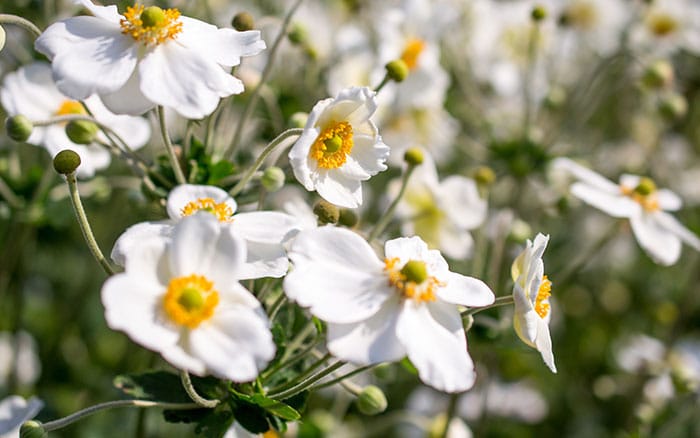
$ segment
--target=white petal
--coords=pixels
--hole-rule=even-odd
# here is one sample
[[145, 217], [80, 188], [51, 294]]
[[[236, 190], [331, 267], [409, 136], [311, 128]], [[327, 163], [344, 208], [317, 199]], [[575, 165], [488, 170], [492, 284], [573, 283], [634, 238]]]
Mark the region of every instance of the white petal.
[[139, 72], [141, 79], [141, 92], [150, 100], [166, 107], [172, 108], [184, 117], [191, 119], [200, 119], [212, 113], [218, 104], [221, 97], [239, 93], [243, 91], [243, 85], [241, 81], [227, 73], [215, 62], [207, 58], [202, 54], [187, 49], [175, 43], [167, 43], [160, 45], [148, 53], [139, 64]]
[[312, 145], [319, 134], [318, 129], [313, 128], [309, 129], [305, 129], [302, 135], [292, 147], [288, 156], [296, 179], [303, 185], [306, 190], [311, 191], [315, 190], [315, 187], [310, 166], [309, 152]]
[[[148, 265], [148, 262], [144, 265], [144, 261], [139, 254], [143, 249], [145, 241], [153, 237], [164, 241], [170, 238], [173, 226], [169, 223], [163, 222], [145, 222], [136, 224], [130, 227], [123, 233], [119, 237], [115, 243], [111, 253], [111, 259], [120, 266], [125, 267], [127, 258], [133, 253], [135, 258], [139, 260], [134, 266], [135, 269], [144, 266]], [[163, 242], [162, 251], [166, 250]]]
[[[444, 220], [438, 222], [438, 239], [436, 243], [428, 239], [435, 236], [428, 235], [424, 237], [429, 244], [434, 244], [447, 256], [457, 259], [461, 259], [468, 258], [471, 254], [473, 247], [474, 241], [469, 231], [458, 228], [451, 222]], [[417, 227], [418, 234], [422, 236], [424, 231], [421, 227]]]
[[670, 211], [675, 211], [679, 210], [682, 206], [682, 200], [677, 194], [670, 190], [666, 189], [659, 189], [656, 193], [658, 203], [659, 207], [663, 210]]
[[487, 203], [479, 195], [476, 184], [473, 180], [459, 176], [451, 176], [442, 181], [438, 190], [438, 202], [441, 208], [453, 222], [463, 229], [472, 229], [477, 227], [482, 224], [486, 216], [487, 208]]
[[82, 100], [95, 93], [108, 93], [116, 91], [124, 85], [133, 72], [137, 62], [137, 46], [132, 38], [122, 34], [119, 25], [95, 17], [81, 16], [67, 19], [52, 25], [35, 41], [36, 50], [48, 56], [52, 61], [53, 76], [59, 90], [76, 100]]
[[224, 190], [216, 186], [202, 185], [183, 184], [177, 186], [169, 193], [166, 205], [167, 212], [171, 219], [179, 219], [183, 217], [182, 211], [189, 203], [206, 198], [211, 198], [216, 203], [226, 203], [230, 208], [232, 212], [236, 211], [237, 205], [234, 199]]
[[[397, 325], [397, 336], [406, 349], [408, 357], [417, 369], [421, 380], [436, 389], [447, 392], [459, 392], [467, 390], [474, 384], [475, 376], [474, 365], [468, 353], [466, 339], [463, 329], [456, 333], [452, 331], [457, 320], [461, 327], [461, 321], [459, 313], [455, 306], [451, 309], [444, 308], [445, 304], [432, 303], [439, 309], [439, 314], [432, 313], [427, 305], [417, 304], [410, 300], [405, 300]], [[435, 320], [436, 315], [450, 327], [443, 326], [442, 321]]]
[[576, 183], [571, 186], [571, 193], [583, 201], [594, 207], [599, 209], [613, 217], [624, 218], [638, 215], [642, 207], [630, 198], [616, 194], [611, 194], [606, 191], [602, 191], [593, 186], [582, 183]]
[[[384, 144], [379, 136], [369, 136], [360, 134], [353, 137], [354, 145], [349, 158], [355, 160], [362, 169], [369, 175], [374, 175], [379, 172], [388, 169], [385, 163], [389, 155], [389, 147]], [[368, 176], [364, 179], [370, 178]]]
[[100, 97], [107, 108], [114, 113], [119, 114], [139, 115], [145, 113], [157, 105], [150, 100], [141, 92], [140, 85], [140, 76], [136, 68], [133, 73], [122, 87], [111, 93], [101, 93]]
[[473, 307], [477, 307], [489, 305], [493, 303], [496, 298], [490, 288], [481, 280], [456, 273], [450, 272], [445, 283], [444, 287], [439, 288], [437, 294], [439, 298], [450, 303]]
[[256, 55], [266, 48], [265, 42], [260, 38], [260, 31], [256, 30], [241, 32], [227, 28], [220, 28], [193, 18], [181, 16], [180, 20], [183, 25], [182, 31], [177, 37], [177, 42], [194, 51], [205, 54], [220, 65], [228, 67], [237, 66], [240, 62], [240, 57]]
[[645, 214], [630, 217], [630, 221], [635, 237], [640, 245], [645, 251], [656, 263], [667, 266], [675, 263], [680, 256], [681, 250], [681, 242], [678, 236], [670, 231], [657, 221], [656, 217], [658, 213]]
[[376, 111], [377, 106], [375, 97], [375, 93], [366, 87], [353, 87], [342, 90], [320, 116], [318, 122], [318, 126], [325, 127], [329, 122], [348, 121], [353, 126], [358, 125], [368, 120], [371, 115]]
[[342, 324], [328, 323], [327, 346], [329, 351], [336, 357], [360, 365], [365, 365], [383, 362], [394, 362], [406, 356], [406, 351], [397, 337], [396, 328], [400, 298], [396, 295], [384, 303], [378, 312], [367, 319], [349, 324]]
[[[239, 269], [238, 276], [239, 280], [262, 278], [266, 277], [279, 278], [285, 275], [289, 268], [289, 262], [283, 244], [279, 243], [278, 244], [264, 243], [253, 241], [246, 241], [247, 253], [246, 259]], [[234, 232], [243, 238], [236, 230], [234, 226]]]
[[552, 344], [549, 329], [547, 323], [541, 319], [537, 325], [536, 347], [545, 363], [553, 373], [557, 373], [552, 350]]
[[190, 344], [190, 331], [183, 329], [177, 342], [165, 348], [160, 352], [164, 359], [176, 368], [187, 371], [198, 376], [205, 376], [207, 373], [207, 368], [205, 362], [200, 358], [192, 355], [192, 348]]
[[3, 106], [9, 115], [23, 114], [31, 120], [42, 120], [52, 117], [61, 104], [68, 98], [58, 91], [52, 79], [50, 64], [43, 62], [34, 62], [6, 75], [3, 80], [2, 89], [0, 89], [0, 97]]
[[678, 221], [676, 218], [669, 214], [662, 212], [656, 212], [655, 217], [656, 221], [666, 229], [680, 238], [684, 242], [696, 250], [700, 252], [700, 238]]
[[42, 401], [34, 397], [26, 400], [20, 396], [12, 395], [0, 400], [0, 437], [5, 438], [11, 438], [20, 437], [19, 432], [22, 424], [26, 421], [37, 415], [44, 405]]
[[329, 202], [341, 207], [351, 208], [355, 208], [361, 205], [363, 200], [361, 185], [360, 181], [352, 179], [346, 177], [336, 170], [331, 170], [318, 175], [318, 179], [315, 182], [315, 187], [319, 195]]
[[240, 235], [248, 241], [273, 244], [280, 244], [292, 237], [296, 230], [300, 229], [299, 221], [294, 217], [285, 213], [270, 211], [254, 212], [240, 213], [234, 216], [233, 226]]
[[[135, 150], [144, 146], [150, 138], [151, 134], [151, 125], [145, 118], [126, 115], [118, 115], [113, 113], [107, 109], [101, 99], [97, 96], [92, 96], [84, 101], [85, 105], [94, 116], [98, 120], [113, 130], [125, 141], [130, 148]], [[102, 139], [107, 142], [107, 138], [101, 133], [99, 133]]]
[[596, 188], [601, 191], [611, 194], [619, 193], [619, 186], [601, 175], [567, 158], [560, 158], [553, 160], [552, 164], [553, 168], [563, 170], [571, 174], [576, 178], [585, 183]]
[[122, 17], [119, 13], [116, 5], [104, 6], [96, 5], [90, 0], [78, 0], [73, 2], [76, 3], [78, 2], [85, 8], [91, 12], [94, 16], [112, 23], [119, 24]]

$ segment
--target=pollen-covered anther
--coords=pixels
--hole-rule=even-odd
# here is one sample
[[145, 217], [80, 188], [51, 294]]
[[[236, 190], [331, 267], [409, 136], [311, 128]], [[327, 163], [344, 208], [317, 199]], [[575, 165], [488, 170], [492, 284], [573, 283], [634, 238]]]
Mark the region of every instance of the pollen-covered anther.
[[142, 42], [146, 45], [156, 45], [175, 38], [182, 30], [182, 24], [179, 19], [181, 13], [176, 9], [162, 9], [156, 6], [145, 7], [137, 3], [136, 5], [128, 7], [124, 14], [124, 18], [120, 20], [120, 24], [123, 34], [129, 35], [137, 41]]
[[199, 211], [205, 211], [214, 215], [221, 222], [233, 222], [233, 211], [231, 207], [224, 202], [220, 203], [216, 203], [212, 198], [206, 197], [208, 198], [201, 198], [190, 202], [182, 208], [181, 213], [183, 217], [189, 216]]
[[550, 309], [550, 305], [547, 301], [551, 294], [551, 290], [552, 284], [550, 280], [544, 275], [537, 294], [534, 307], [536, 312], [541, 318], [545, 318], [549, 313]]
[[353, 130], [351, 124], [345, 121], [340, 122], [333, 122], [327, 125], [315, 140], [310, 149], [310, 157], [318, 161], [318, 168], [333, 169], [341, 167], [347, 161], [347, 157], [353, 149]]
[[64, 100], [54, 114], [57, 116], [69, 115], [78, 114], [87, 114], [85, 107], [79, 101], [73, 100]]
[[191, 329], [195, 328], [205, 321], [211, 318], [219, 301], [218, 292], [213, 289], [213, 283], [203, 276], [194, 274], [187, 276], [179, 277], [172, 279], [169, 283], [163, 302], [164, 309], [167, 316], [176, 324], [187, 327]]
[[394, 287], [406, 298], [412, 299], [418, 302], [436, 301], [436, 294], [437, 288], [446, 285], [433, 276], [429, 275], [427, 269], [425, 262], [418, 260], [410, 260], [403, 265], [400, 269], [397, 265], [401, 261], [396, 257], [385, 259], [385, 270], [388, 276], [389, 284]]

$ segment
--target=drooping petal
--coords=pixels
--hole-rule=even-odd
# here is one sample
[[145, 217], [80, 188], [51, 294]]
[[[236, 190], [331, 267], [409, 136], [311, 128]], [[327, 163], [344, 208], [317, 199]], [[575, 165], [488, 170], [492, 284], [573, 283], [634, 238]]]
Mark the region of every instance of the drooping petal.
[[74, 99], [81, 100], [95, 93], [104, 94], [118, 90], [127, 82], [137, 63], [137, 54], [138, 48], [131, 37], [122, 34], [119, 25], [96, 17], [81, 16], [67, 19], [49, 26], [35, 42], [35, 49], [52, 59], [53, 76], [59, 90]]
[[544, 362], [553, 373], [557, 373], [552, 350], [552, 344], [549, 329], [547, 324], [548, 323], [541, 319], [537, 325], [537, 333], [535, 343], [537, 349], [540, 353]]
[[656, 221], [662, 226], [672, 233], [679, 237], [684, 242], [689, 245], [697, 251], [700, 251], [700, 238], [682, 224], [672, 215], [662, 212], [657, 212], [654, 216]]
[[658, 213], [642, 214], [631, 217], [630, 221], [635, 237], [640, 245], [651, 258], [657, 263], [666, 266], [674, 264], [680, 256], [681, 250], [681, 241], [679, 237], [657, 221], [657, 217]]
[[177, 220], [184, 217], [183, 211], [188, 204], [206, 198], [210, 198], [216, 203], [225, 203], [230, 208], [232, 213], [236, 211], [237, 204], [233, 198], [225, 191], [219, 187], [206, 185], [181, 184], [176, 187], [169, 193], [166, 205], [168, 216], [172, 219]]
[[490, 288], [481, 280], [456, 273], [449, 272], [444, 286], [438, 289], [437, 294], [440, 299], [450, 303], [472, 307], [479, 307], [489, 305], [493, 303], [496, 298]]
[[602, 191], [595, 187], [584, 183], [576, 183], [571, 186], [571, 193], [578, 198], [613, 217], [622, 218], [628, 218], [639, 214], [641, 210], [641, 206], [630, 198], [616, 194], [612, 194], [606, 191]]
[[327, 345], [330, 352], [336, 357], [360, 365], [366, 365], [383, 362], [394, 362], [406, 356], [406, 350], [397, 337], [396, 333], [400, 302], [400, 297], [395, 295], [382, 304], [381, 308], [371, 317], [354, 323], [342, 324], [328, 323]]
[[458, 320], [461, 327], [461, 320], [457, 309], [447, 307], [440, 309], [439, 317], [449, 323], [451, 327], [447, 327], [437, 320], [426, 305], [417, 304], [411, 300], [404, 300], [397, 324], [397, 336], [406, 349], [409, 358], [419, 372], [419, 376], [422, 381], [438, 390], [453, 393], [467, 390], [474, 384], [475, 378], [474, 364], [469, 355], [467, 349], [466, 338], [462, 329], [456, 334], [451, 329]]

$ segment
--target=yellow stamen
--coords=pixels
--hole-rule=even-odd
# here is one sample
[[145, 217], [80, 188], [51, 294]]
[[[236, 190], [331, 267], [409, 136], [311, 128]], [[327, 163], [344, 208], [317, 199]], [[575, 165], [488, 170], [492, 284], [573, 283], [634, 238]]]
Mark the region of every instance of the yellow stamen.
[[78, 114], [87, 114], [87, 112], [83, 105], [79, 101], [71, 100], [64, 100], [54, 114], [57, 116]]
[[206, 198], [200, 198], [194, 201], [189, 202], [181, 211], [183, 217], [189, 216], [199, 211], [205, 211], [210, 213], [217, 217], [220, 222], [233, 222], [233, 209], [227, 204], [225, 202], [217, 203], [211, 198]]
[[406, 64], [411, 71], [417, 66], [418, 60], [425, 47], [425, 43], [423, 40], [416, 38], [411, 38], [406, 44], [402, 53], [400, 57]]
[[181, 13], [176, 9], [163, 9], [153, 6], [146, 8], [143, 5], [137, 4], [133, 6], [129, 6], [124, 14], [124, 18], [120, 20], [120, 24], [123, 34], [130, 35], [133, 39], [146, 45], [157, 45], [169, 40], [173, 40], [182, 30], [182, 24], [179, 19]]
[[646, 185], [642, 186], [640, 183], [640, 189], [621, 185], [620, 190], [622, 194], [630, 198], [642, 206], [648, 212], [658, 211], [660, 208], [658, 203], [658, 199], [655, 188], [650, 190], [648, 190], [650, 186]]
[[[424, 263], [425, 262], [412, 260], [400, 267], [397, 266], [400, 260], [396, 257], [385, 259], [385, 264], [384, 271], [387, 272], [389, 284], [394, 287], [396, 287], [403, 297], [420, 302], [434, 301], [437, 299], [436, 294], [437, 287], [443, 287], [445, 284], [434, 277], [426, 274], [424, 280], [419, 282], [409, 280], [406, 274], [414, 269], [404, 269], [409, 263], [414, 262]], [[418, 280], [423, 276], [413, 277]]]
[[551, 296], [551, 288], [552, 284], [550, 280], [544, 275], [537, 294], [534, 307], [536, 312], [541, 318], [545, 318], [549, 313], [550, 309], [550, 305], [548, 302], [544, 302]]
[[309, 154], [311, 158], [316, 159], [320, 168], [331, 169], [341, 167], [346, 161], [353, 147], [353, 129], [349, 122], [344, 121], [342, 122], [332, 122], [320, 133], [311, 147]]
[[212, 316], [219, 301], [218, 292], [213, 289], [213, 283], [203, 276], [193, 274], [188, 276], [178, 277], [171, 280], [163, 300], [163, 304], [165, 312], [172, 321], [179, 325], [193, 329]]
[[657, 12], [659, 13], [654, 13], [649, 16], [646, 21], [646, 25], [653, 34], [660, 37], [664, 37], [674, 33], [679, 28], [679, 24], [675, 17], [663, 12]]

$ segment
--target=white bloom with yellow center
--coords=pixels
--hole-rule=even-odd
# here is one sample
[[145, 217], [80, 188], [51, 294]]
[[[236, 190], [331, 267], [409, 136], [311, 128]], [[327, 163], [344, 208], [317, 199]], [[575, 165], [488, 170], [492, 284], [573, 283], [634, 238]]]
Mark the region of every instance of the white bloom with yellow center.
[[551, 282], [544, 273], [544, 267], [542, 256], [550, 237], [538, 233], [534, 241], [527, 240], [526, 248], [521, 252], [512, 265], [511, 272], [514, 283], [513, 295], [515, 308], [514, 321], [514, 329], [523, 342], [539, 351], [545, 363], [556, 374], [556, 369], [553, 356], [551, 339], [548, 325], [551, 317], [549, 298], [551, 294]]
[[256, 55], [266, 47], [258, 31], [239, 32], [233, 29], [221, 29], [201, 21], [180, 15], [177, 9], [164, 10], [155, 6], [146, 7], [138, 4], [127, 8], [123, 15], [118, 13], [116, 6], [96, 6], [89, 0], [74, 0], [95, 15], [69, 18], [53, 24], [36, 40], [35, 49], [51, 58], [54, 78], [60, 91], [79, 101], [95, 93], [101, 96], [108, 108], [117, 113], [141, 114], [157, 105], [172, 108], [186, 118], [197, 119], [207, 116], [216, 108], [220, 98], [243, 92], [243, 83], [229, 73], [230, 68], [239, 64], [242, 56]]
[[354, 208], [360, 206], [363, 201], [361, 183], [377, 173], [386, 169], [385, 162], [389, 154], [389, 149], [383, 142], [374, 123], [369, 119], [376, 110], [375, 93], [366, 87], [352, 87], [339, 92], [335, 98], [328, 98], [317, 103], [309, 115], [304, 131], [290, 151], [289, 157], [296, 179], [309, 191], [317, 191], [321, 197], [332, 203], [342, 207]]
[[416, 367], [423, 382], [441, 391], [456, 392], [467, 390], [473, 385], [475, 377], [474, 365], [468, 353], [465, 334], [458, 306], [485, 306], [494, 302], [494, 294], [481, 280], [451, 272], [446, 262], [437, 250], [430, 250], [419, 237], [399, 238], [386, 242], [384, 260], [380, 259], [362, 237], [346, 229], [326, 226], [300, 232], [291, 246], [289, 255], [294, 267], [284, 280], [284, 290], [289, 298], [310, 309], [311, 313], [328, 323], [327, 348], [335, 357], [360, 365], [398, 361], [406, 355]]
[[171, 235], [173, 224], [200, 211], [211, 213], [223, 227], [229, 227], [246, 242], [247, 254], [245, 261], [239, 270], [239, 279], [250, 279], [266, 277], [281, 277], [287, 272], [289, 264], [284, 246], [296, 233], [301, 227], [300, 221], [288, 214], [272, 211], [260, 211], [236, 213], [237, 205], [234, 199], [224, 190], [214, 186], [184, 184], [178, 186], [170, 192], [166, 205], [170, 221], [140, 223], [129, 228], [121, 235], [115, 244], [111, 257], [119, 265], [124, 266], [130, 253], [140, 251], [141, 242], [152, 237], [158, 238]]
[[615, 218], [628, 218], [635, 236], [639, 244], [654, 261], [662, 265], [672, 265], [680, 258], [682, 241], [700, 252], [700, 239], [666, 211], [678, 211], [682, 205], [681, 199], [673, 192], [667, 189], [657, 189], [655, 183], [650, 178], [625, 174], [620, 177], [620, 183], [616, 184], [591, 170], [565, 158], [558, 158], [553, 163], [554, 169], [560, 169], [571, 174], [580, 181], [571, 185], [571, 194]]
[[[98, 96], [92, 95], [84, 100], [85, 105], [66, 96], [58, 90], [52, 78], [50, 65], [43, 62], [34, 62], [6, 75], [0, 88], [0, 99], [9, 116], [21, 114], [33, 121], [44, 121], [56, 116], [77, 114], [88, 115], [87, 108], [98, 121], [113, 130], [133, 149], [141, 148], [148, 142], [151, 133], [149, 124], [144, 118], [121, 115], [115, 115], [106, 108]], [[75, 144], [66, 136], [65, 123], [43, 126], [35, 126], [27, 143], [44, 146], [53, 157], [62, 150], [71, 149], [81, 156], [81, 164], [77, 170], [78, 177], [92, 177], [95, 172], [108, 166], [111, 160], [109, 150], [96, 144], [86, 145]], [[96, 139], [105, 142], [109, 141], [102, 132], [98, 132]]]
[[142, 240], [137, 251], [129, 252], [124, 272], [109, 278], [102, 287], [102, 300], [108, 325], [113, 329], [124, 331], [132, 340], [159, 353], [175, 367], [199, 375], [209, 374], [239, 382], [253, 380], [274, 356], [275, 348], [269, 328], [270, 323], [257, 299], [239, 283], [241, 269], [246, 256], [245, 242], [233, 232], [232, 227], [221, 227], [213, 215], [198, 213], [181, 221], [172, 229], [172, 237], [154, 237]]

